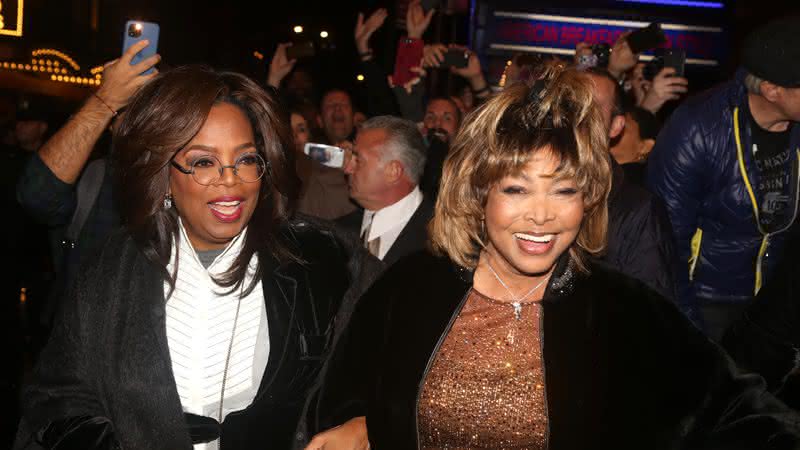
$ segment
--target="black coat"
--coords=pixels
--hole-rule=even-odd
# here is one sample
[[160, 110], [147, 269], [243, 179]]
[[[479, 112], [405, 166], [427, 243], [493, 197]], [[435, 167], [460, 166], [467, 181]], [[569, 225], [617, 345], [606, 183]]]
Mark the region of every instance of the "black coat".
[[[428, 235], [427, 226], [433, 216], [434, 208], [434, 203], [425, 196], [422, 201], [403, 229], [400, 234], [382, 260], [386, 266], [390, 266], [403, 257], [426, 248], [428, 240]], [[363, 210], [357, 210], [350, 214], [336, 220], [337, 225], [351, 234], [359, 235], [363, 219]]]
[[785, 255], [767, 284], [749, 304], [740, 318], [732, 324], [722, 340], [722, 344], [741, 368], [757, 373], [763, 376], [767, 382], [769, 389], [790, 406], [800, 410], [800, 346], [800, 270], [800, 260], [797, 255], [800, 250], [800, 234], [794, 232], [788, 240]]
[[[62, 307], [50, 341], [41, 356], [33, 381], [24, 393], [24, 414], [19, 428], [15, 449], [49, 448], [66, 437], [58, 449], [112, 449], [117, 440], [122, 449], [190, 449], [192, 443], [172, 372], [166, 333], [163, 280], [157, 267], [147, 260], [127, 234], [119, 233], [112, 237], [92, 264], [84, 270]], [[221, 426], [221, 449], [290, 449], [308, 390], [315, 381], [336, 329], [334, 319], [343, 301], [352, 303], [368, 269], [354, 264], [346, 246], [329, 231], [320, 231], [306, 221], [295, 221], [283, 234], [292, 251], [305, 261], [279, 263], [270, 256], [259, 253], [264, 275], [262, 280], [271, 349], [263, 379], [253, 403], [244, 410], [230, 413]]]
[[642, 281], [669, 299], [676, 299], [674, 280], [676, 265], [672, 235], [667, 212], [660, 200], [641, 187], [628, 181], [621, 166], [612, 161], [612, 186], [608, 201], [609, 215], [607, 251], [602, 261], [615, 270]]
[[[765, 391], [761, 377], [739, 375], [724, 352], [700, 333], [671, 303], [640, 282], [593, 264], [590, 276], [566, 270], [567, 258], [562, 256], [545, 292], [543, 303], [543, 351], [550, 450], [602, 448], [669, 449], [702, 448], [725, 449], [783, 449], [800, 447], [797, 418]], [[325, 370], [316, 410], [317, 428], [324, 429], [365, 414], [372, 449], [417, 449], [417, 399], [427, 368], [452, 319], [456, 316], [470, 291], [472, 275], [445, 259], [422, 253], [406, 259], [392, 266], [361, 300], [350, 325], [335, 348]]]

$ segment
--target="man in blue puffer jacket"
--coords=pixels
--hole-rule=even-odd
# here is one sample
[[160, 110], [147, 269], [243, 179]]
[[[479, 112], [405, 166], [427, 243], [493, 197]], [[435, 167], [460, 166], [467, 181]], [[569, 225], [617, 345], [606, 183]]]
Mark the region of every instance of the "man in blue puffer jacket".
[[679, 300], [685, 312], [713, 338], [718, 339], [731, 321], [737, 318], [743, 306], [768, 280], [775, 263], [781, 256], [786, 236], [793, 225], [798, 212], [800, 137], [800, 41], [800, 18], [794, 17], [775, 21], [757, 30], [746, 39], [742, 57], [743, 66], [733, 80], [688, 100], [676, 110], [658, 137], [649, 162], [648, 183], [653, 193], [661, 197], [667, 206], [677, 246], [676, 252], [682, 266], [677, 280]]

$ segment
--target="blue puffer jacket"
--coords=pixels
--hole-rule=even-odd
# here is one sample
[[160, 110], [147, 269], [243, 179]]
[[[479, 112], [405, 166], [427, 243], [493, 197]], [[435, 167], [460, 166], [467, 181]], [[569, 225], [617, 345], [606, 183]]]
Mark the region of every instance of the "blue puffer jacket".
[[648, 183], [652, 192], [662, 198], [667, 208], [676, 240], [676, 251], [682, 267], [677, 281], [679, 300], [687, 313], [694, 318], [697, 305], [713, 302], [740, 302], [751, 298], [768, 277], [782, 252], [786, 235], [797, 214], [798, 162], [800, 139], [800, 126], [794, 124], [791, 133], [792, 159], [787, 165], [793, 169], [790, 218], [776, 231], [765, 233], [759, 230], [756, 206], [762, 197], [755, 190], [758, 183], [758, 175], [751, 152], [751, 132], [746, 110], [748, 104], [743, 71], [739, 71], [735, 79], [688, 100], [676, 110], [659, 135], [648, 163]]

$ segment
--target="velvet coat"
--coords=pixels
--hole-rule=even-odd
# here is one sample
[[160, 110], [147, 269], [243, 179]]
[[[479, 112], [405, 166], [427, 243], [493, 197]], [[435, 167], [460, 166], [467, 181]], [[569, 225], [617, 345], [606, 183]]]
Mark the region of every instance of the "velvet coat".
[[[15, 449], [121, 449], [175, 450], [192, 448], [190, 433], [196, 435], [210, 431], [187, 426], [172, 371], [166, 333], [164, 282], [158, 268], [145, 257], [130, 236], [121, 232], [110, 239], [94, 262], [85, 269], [62, 307], [49, 342], [41, 356], [32, 384], [24, 391], [23, 412]], [[262, 280], [271, 348], [262, 382], [251, 406], [229, 414], [217, 432], [221, 433], [221, 449], [289, 449], [296, 438], [295, 431], [309, 388], [313, 385], [333, 340], [336, 314], [343, 302], [352, 304], [368, 284], [372, 261], [370, 255], [361, 265], [345, 244], [329, 230], [323, 232], [307, 221], [295, 221], [282, 232], [289, 249], [304, 262], [278, 262], [272, 256], [258, 253], [263, 270]]]
[[[542, 339], [548, 417], [548, 448], [552, 450], [600, 448], [673, 449], [785, 449], [798, 448], [798, 418], [764, 390], [764, 381], [759, 376], [739, 374], [724, 352], [700, 333], [670, 302], [640, 282], [594, 263], [588, 276], [571, 269], [566, 256], [561, 257], [544, 295]], [[417, 449], [417, 401], [425, 375], [439, 345], [471, 290], [472, 274], [447, 260], [423, 252], [395, 264], [376, 282], [361, 301], [326, 366], [316, 406], [315, 426], [324, 430], [354, 417], [365, 415], [372, 449]]]

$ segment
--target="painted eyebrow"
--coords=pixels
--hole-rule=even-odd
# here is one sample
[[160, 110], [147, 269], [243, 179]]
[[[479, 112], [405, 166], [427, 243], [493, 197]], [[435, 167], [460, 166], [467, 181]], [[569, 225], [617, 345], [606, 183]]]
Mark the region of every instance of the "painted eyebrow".
[[[199, 144], [195, 144], [186, 148], [185, 151], [196, 150], [202, 150], [216, 153], [218, 151], [216, 147]], [[254, 143], [248, 142], [249, 143], [240, 144], [232, 150], [239, 151], [245, 149], [252, 148], [256, 147]]]

